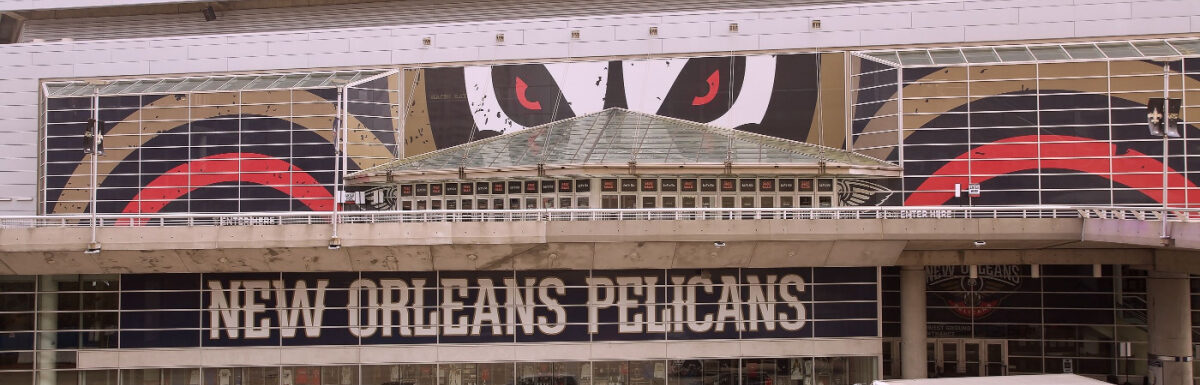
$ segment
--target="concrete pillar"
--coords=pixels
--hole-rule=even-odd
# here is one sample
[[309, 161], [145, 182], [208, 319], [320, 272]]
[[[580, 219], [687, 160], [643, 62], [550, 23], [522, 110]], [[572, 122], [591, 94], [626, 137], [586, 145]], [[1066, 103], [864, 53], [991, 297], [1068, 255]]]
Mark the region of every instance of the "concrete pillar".
[[1193, 385], [1193, 365], [1190, 361], [1192, 356], [1192, 340], [1189, 277], [1186, 273], [1151, 271], [1147, 280], [1149, 324], [1149, 344], [1148, 348], [1150, 365], [1148, 371], [1150, 385]]
[[57, 319], [54, 311], [58, 311], [58, 289], [55, 278], [49, 275], [38, 276], [39, 294], [37, 300], [37, 357], [37, 376], [39, 385], [57, 385], [57, 374], [56, 370], [57, 362]]
[[903, 379], [916, 379], [927, 378], [927, 336], [926, 313], [926, 283], [925, 270], [923, 266], [902, 266], [900, 282], [901, 306], [901, 374]]

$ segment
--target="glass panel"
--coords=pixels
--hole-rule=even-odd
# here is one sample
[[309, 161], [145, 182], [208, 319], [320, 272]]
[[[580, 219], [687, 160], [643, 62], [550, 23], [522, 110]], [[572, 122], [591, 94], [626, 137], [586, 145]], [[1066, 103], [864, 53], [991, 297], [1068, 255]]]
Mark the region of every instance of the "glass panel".
[[997, 47], [995, 50], [999, 57], [1006, 62], [1011, 62], [1032, 61], [1034, 58], [1032, 54], [1024, 47]]
[[935, 64], [960, 64], [965, 62], [963, 55], [959, 50], [955, 49], [951, 50], [934, 50], [929, 52]]
[[294, 88], [305, 88], [318, 86], [326, 82], [333, 75], [330, 73], [315, 73], [310, 75], [296, 84], [295, 84]]
[[1200, 40], [1175, 40], [1168, 42], [1177, 50], [1183, 54], [1189, 55], [1193, 55], [1200, 54]]
[[115, 94], [119, 93], [135, 83], [131, 81], [119, 81], [111, 83], [100, 90], [100, 94]]
[[1069, 57], [1061, 46], [1038, 46], [1029, 48], [1035, 58], [1039, 60], [1062, 60], [1069, 59]]
[[899, 63], [899, 61], [896, 52], [892, 51], [885, 52], [879, 52], [867, 53], [866, 55], [886, 61], [893, 63]]
[[933, 63], [928, 54], [927, 51], [906, 51], [898, 53], [902, 65], [928, 65]]
[[258, 77], [252, 76], [247, 77], [239, 77], [232, 80], [218, 88], [218, 90], [240, 90], [254, 81]]
[[964, 49], [963, 52], [968, 62], [973, 63], [982, 63], [999, 62], [1000, 58], [992, 48], [977, 48], [975, 49]]
[[1096, 59], [1105, 57], [1096, 46], [1089, 44], [1081, 44], [1079, 45], [1067, 45], [1062, 47], [1070, 54], [1070, 56], [1075, 59]]
[[279, 89], [292, 88], [299, 82], [309, 75], [305, 74], [295, 74], [284, 76], [279, 78], [279, 80], [271, 84], [266, 88], [275, 89]]
[[1178, 52], [1174, 50], [1171, 46], [1162, 41], [1139, 41], [1132, 44], [1145, 56], [1171, 56], [1178, 55]]
[[1102, 50], [1105, 55], [1110, 58], [1115, 58], [1136, 57], [1141, 55], [1129, 42], [1123, 42], [1119, 43], [1101, 43], [1096, 45]]

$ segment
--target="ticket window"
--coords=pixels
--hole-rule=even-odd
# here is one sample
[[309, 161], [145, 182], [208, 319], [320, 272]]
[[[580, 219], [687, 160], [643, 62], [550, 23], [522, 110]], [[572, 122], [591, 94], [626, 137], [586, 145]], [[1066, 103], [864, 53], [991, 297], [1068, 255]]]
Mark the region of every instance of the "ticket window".
[[568, 209], [574, 207], [573, 203], [574, 181], [569, 179], [559, 180], [555, 182], [557, 187], [557, 208]]
[[815, 204], [816, 184], [814, 179], [808, 178], [797, 179], [796, 186], [798, 197], [797, 207], [806, 208], [816, 207]]
[[429, 184], [430, 208], [432, 210], [442, 210], [442, 198], [444, 194], [443, 184], [439, 183]]
[[402, 210], [413, 210], [414, 192], [414, 185], [410, 184], [405, 184], [400, 186], [399, 193], [401, 204]]
[[648, 179], [641, 179], [639, 185], [641, 199], [641, 208], [653, 209], [658, 207], [658, 198], [657, 196], [659, 188], [659, 180], [647, 178]]
[[834, 206], [835, 202], [834, 197], [836, 193], [835, 188], [835, 184], [833, 179], [824, 178], [816, 180], [816, 190], [818, 207], [825, 208]]
[[[771, 209], [775, 207], [775, 196], [762, 195], [764, 196], [759, 196], [759, 207], [765, 209]], [[762, 212], [762, 218], [767, 219], [773, 218], [775, 214], [772, 212]]]
[[574, 181], [575, 189], [574, 191], [575, 195], [575, 204], [574, 208], [583, 209], [591, 208], [590, 199], [592, 179], [578, 179]]

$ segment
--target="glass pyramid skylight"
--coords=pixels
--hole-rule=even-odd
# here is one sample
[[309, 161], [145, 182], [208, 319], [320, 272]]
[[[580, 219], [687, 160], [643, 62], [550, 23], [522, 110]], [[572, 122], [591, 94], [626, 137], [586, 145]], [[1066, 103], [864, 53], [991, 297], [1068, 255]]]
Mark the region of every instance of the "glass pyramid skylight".
[[863, 155], [838, 149], [783, 139], [615, 108], [415, 156], [398, 160], [349, 176], [353, 178], [390, 172], [397, 173], [437, 170], [452, 170], [461, 168], [469, 170], [571, 165], [585, 166], [608, 165], [626, 166], [631, 163], [642, 165], [662, 164], [673, 165], [719, 165], [729, 163], [736, 165], [815, 165], [821, 163], [863, 167], [898, 171], [896, 165]]

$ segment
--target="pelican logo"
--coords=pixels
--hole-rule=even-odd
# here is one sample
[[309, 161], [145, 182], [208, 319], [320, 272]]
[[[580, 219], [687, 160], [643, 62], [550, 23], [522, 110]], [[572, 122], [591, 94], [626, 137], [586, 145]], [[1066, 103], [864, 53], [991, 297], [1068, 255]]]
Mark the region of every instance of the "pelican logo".
[[950, 307], [957, 316], [970, 320], [980, 320], [992, 314], [1006, 297], [1021, 285], [1021, 270], [1019, 265], [982, 265], [977, 267], [978, 271], [977, 278], [970, 278], [969, 266], [926, 266], [927, 286]]

